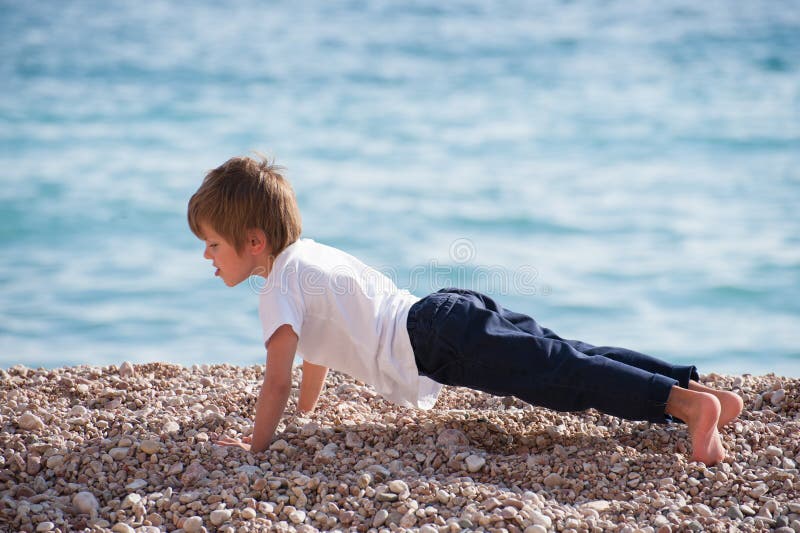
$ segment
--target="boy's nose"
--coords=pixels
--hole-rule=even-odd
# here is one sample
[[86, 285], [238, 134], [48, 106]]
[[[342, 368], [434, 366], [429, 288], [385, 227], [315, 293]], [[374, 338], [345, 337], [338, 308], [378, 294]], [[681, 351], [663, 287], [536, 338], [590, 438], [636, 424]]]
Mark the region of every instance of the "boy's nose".
[[204, 258], [211, 260], [212, 258], [209, 252], [209, 248], [207, 245], [204, 250], [204, 255], [203, 253]]

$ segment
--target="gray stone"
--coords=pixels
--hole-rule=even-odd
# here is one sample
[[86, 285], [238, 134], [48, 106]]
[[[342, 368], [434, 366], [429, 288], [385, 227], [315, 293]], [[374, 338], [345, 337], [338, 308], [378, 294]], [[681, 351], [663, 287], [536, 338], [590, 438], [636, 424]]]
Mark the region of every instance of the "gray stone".
[[727, 516], [735, 520], [743, 520], [744, 516], [738, 505], [734, 505], [729, 508], [727, 512]]
[[86, 491], [82, 491], [74, 495], [72, 501], [74, 508], [80, 513], [95, 515], [99, 507], [98, 501], [92, 493]]
[[380, 509], [375, 515], [373, 521], [373, 527], [377, 528], [382, 526], [386, 521], [388, 517], [389, 513], [386, 509]]

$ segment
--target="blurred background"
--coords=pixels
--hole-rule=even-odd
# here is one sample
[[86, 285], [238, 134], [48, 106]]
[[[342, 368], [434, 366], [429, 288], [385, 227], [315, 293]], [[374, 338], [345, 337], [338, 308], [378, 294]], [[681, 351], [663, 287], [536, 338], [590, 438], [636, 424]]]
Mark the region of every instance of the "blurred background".
[[564, 337], [602, 345], [620, 345], [712, 372], [800, 374], [800, 1], [542, 1], [144, 2], [124, 1], [0, 2], [0, 367], [167, 361], [182, 363], [264, 363], [255, 291], [246, 283], [230, 290], [217, 278], [185, 220], [186, 204], [207, 171], [231, 156], [262, 150], [287, 167], [304, 217], [304, 236], [351, 252], [419, 297], [449, 284], [487, 292], [509, 308], [529, 314]]

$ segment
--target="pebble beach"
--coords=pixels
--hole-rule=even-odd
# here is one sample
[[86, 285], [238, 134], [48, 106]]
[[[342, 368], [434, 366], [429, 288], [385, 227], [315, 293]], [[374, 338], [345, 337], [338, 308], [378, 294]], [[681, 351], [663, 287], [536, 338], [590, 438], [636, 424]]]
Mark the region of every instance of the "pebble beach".
[[[427, 533], [468, 531], [517, 532], [576, 531], [665, 532], [684, 531], [800, 531], [800, 379], [768, 375], [702, 375], [705, 384], [738, 392], [746, 404], [741, 417], [721, 431], [728, 458], [712, 468], [688, 460], [688, 436], [683, 424], [660, 425], [624, 421], [595, 412], [559, 413], [465, 389], [445, 387], [433, 411], [400, 408], [382, 399], [370, 387], [332, 371], [314, 414], [301, 416], [296, 411], [296, 392], [269, 451], [257, 454], [212, 443], [223, 434], [240, 437], [249, 433], [264, 366], [140, 364], [32, 369], [20, 365], [0, 371], [0, 531], [112, 531], [117, 533], [171, 531], [240, 533], [262, 531], [418, 531]], [[302, 372], [297, 367], [292, 378], [297, 386]]]

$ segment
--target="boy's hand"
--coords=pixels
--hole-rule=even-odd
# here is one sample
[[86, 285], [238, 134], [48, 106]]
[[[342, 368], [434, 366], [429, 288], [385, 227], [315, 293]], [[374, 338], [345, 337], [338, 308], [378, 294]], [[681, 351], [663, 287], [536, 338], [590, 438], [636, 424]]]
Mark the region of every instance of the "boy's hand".
[[247, 451], [250, 451], [251, 445], [250, 446], [251, 437], [247, 436], [240, 439], [229, 437], [224, 437], [214, 442], [216, 444], [226, 446], [232, 446], [239, 447]]

